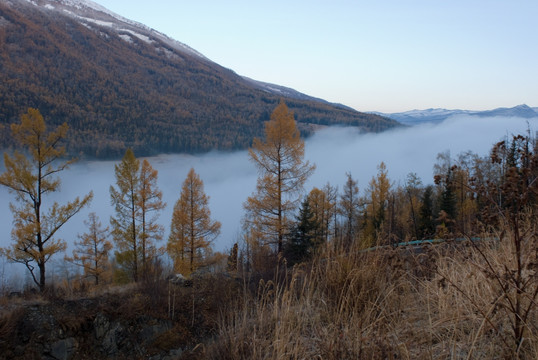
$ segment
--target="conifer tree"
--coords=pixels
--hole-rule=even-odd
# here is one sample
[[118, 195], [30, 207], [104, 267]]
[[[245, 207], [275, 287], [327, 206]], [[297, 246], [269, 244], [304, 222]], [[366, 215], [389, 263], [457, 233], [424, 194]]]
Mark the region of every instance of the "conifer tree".
[[367, 203], [366, 210], [368, 215], [366, 232], [370, 240], [376, 240], [379, 232], [381, 230], [385, 220], [388, 200], [391, 186], [386, 167], [383, 161], [378, 167], [377, 176], [371, 178], [367, 192]]
[[444, 236], [446, 236], [454, 231], [454, 220], [456, 216], [456, 201], [454, 192], [453, 177], [453, 166], [448, 171], [448, 172], [445, 178], [439, 181], [439, 177], [434, 178], [437, 185], [442, 186], [442, 189], [439, 195], [439, 216], [436, 220], [438, 223], [438, 228], [440, 229]]
[[141, 262], [143, 274], [147, 275], [149, 264], [156, 252], [156, 250], [152, 240], [162, 240], [163, 226], [156, 223], [159, 213], [166, 205], [162, 200], [162, 193], [157, 186], [157, 180], [158, 174], [157, 170], [153, 169], [149, 162], [144, 159], [141, 167], [139, 180], [140, 180], [138, 196], [139, 220], [141, 228], [140, 238], [141, 252]]
[[323, 190], [315, 187], [309, 192], [307, 199], [312, 212], [314, 221], [318, 224], [318, 226], [314, 235], [316, 243], [320, 244], [321, 243], [328, 240], [329, 230], [329, 225], [332, 219], [332, 211], [334, 211], [335, 204], [329, 197], [329, 195], [325, 191], [328, 185]]
[[350, 173], [346, 174], [347, 179], [343, 189], [343, 193], [340, 198], [339, 207], [339, 211], [346, 221], [345, 225], [344, 244], [349, 247], [355, 239], [356, 234], [359, 209], [359, 189], [357, 185], [357, 181], [353, 179]]
[[211, 213], [208, 204], [209, 197], [204, 192], [203, 182], [191, 167], [183, 186], [179, 200], [175, 204], [172, 218], [170, 235], [167, 248], [169, 254], [174, 260], [174, 266], [176, 270], [186, 275], [193, 272], [202, 265], [205, 257], [204, 253], [210, 252], [210, 247], [212, 242], [220, 233], [221, 222], [211, 220]]
[[429, 184], [425, 189], [421, 201], [421, 205], [419, 211], [419, 237], [425, 239], [432, 238], [435, 234], [434, 209], [433, 211], [433, 187]]
[[140, 161], [135, 156], [132, 150], [128, 149], [120, 163], [115, 166], [116, 187], [110, 186], [111, 201], [115, 208], [116, 216], [111, 217], [112, 234], [118, 249], [115, 253], [117, 262], [129, 272], [135, 282], [143, 275], [147, 273], [149, 263], [155, 253], [155, 247], [151, 240], [160, 240], [162, 236], [162, 227], [156, 223], [159, 211], [166, 207], [162, 200], [162, 193], [157, 187], [157, 171], [153, 169], [147, 160], [143, 161], [141, 166]]
[[339, 196], [338, 192], [338, 188], [327, 183], [323, 188], [323, 192], [325, 193], [327, 210], [326, 223], [325, 227], [326, 229], [326, 235], [325, 242], [329, 241], [329, 235], [332, 234], [333, 239], [336, 239], [338, 235], [337, 233], [338, 231], [338, 200]]
[[174, 269], [177, 273], [186, 274], [190, 274], [190, 266], [189, 261], [187, 232], [188, 224], [186, 204], [182, 202], [180, 197], [175, 204], [173, 210], [169, 236], [167, 246], [167, 251], [174, 262]]
[[439, 215], [436, 219], [438, 226], [438, 230], [445, 236], [452, 233], [454, 229], [454, 220], [456, 216], [456, 201], [454, 191], [454, 172], [455, 168], [452, 163], [452, 159], [449, 151], [437, 154], [437, 162], [434, 166], [434, 181], [438, 188], [438, 193]]
[[308, 258], [312, 255], [314, 250], [319, 244], [316, 240], [316, 233], [319, 229], [319, 225], [311, 208], [307, 197], [301, 204], [296, 221], [290, 232], [289, 239], [285, 247], [285, 255], [290, 265], [298, 263]]
[[72, 257], [65, 257], [66, 261], [73, 263], [84, 268], [85, 277], [93, 277], [95, 281], [95, 285], [98, 285], [103, 273], [106, 272], [109, 264], [108, 258], [109, 252], [112, 248], [112, 244], [107, 240], [109, 228], [107, 227], [103, 229], [100, 221], [96, 213], [92, 212], [84, 223], [89, 231], [79, 236], [80, 242], [75, 242], [75, 247]]
[[250, 159], [258, 169], [259, 175], [257, 182], [256, 192], [248, 198], [244, 206], [248, 214], [246, 218], [261, 236], [264, 242], [276, 245], [276, 249], [278, 253], [282, 252], [284, 238], [287, 232], [288, 224], [287, 215], [295, 209], [305, 182], [316, 167], [304, 161], [304, 143], [296, 126], [293, 114], [282, 101], [272, 113], [270, 121], [265, 124], [265, 140], [255, 138], [249, 152]]
[[139, 279], [139, 258], [140, 254], [139, 243], [139, 239], [140, 227], [137, 221], [137, 216], [139, 209], [139, 195], [138, 190], [140, 182], [139, 172], [140, 166], [140, 162], [135, 156], [131, 149], [128, 148], [120, 164], [115, 165], [115, 173], [117, 189], [112, 186], [110, 187], [111, 201], [115, 208], [116, 216], [112, 216], [110, 220], [112, 227], [112, 234], [117, 247], [115, 254], [119, 264], [126, 268], [135, 282]]
[[418, 199], [420, 190], [422, 183], [419, 177], [414, 173], [408, 173], [405, 185], [405, 190], [406, 196], [409, 202], [409, 209], [412, 225], [414, 239], [418, 239], [419, 235], [419, 219], [418, 215], [419, 207], [419, 203]]
[[[3, 253], [12, 261], [24, 264], [29, 271], [33, 280], [39, 287], [40, 291], [44, 291], [46, 286], [46, 264], [53, 255], [66, 249], [65, 241], [54, 237], [57, 231], [72, 217], [91, 201], [93, 193], [88, 194], [81, 199], [77, 198], [73, 201], [61, 206], [55, 201], [46, 213], [43, 208], [45, 200], [44, 195], [57, 191], [60, 185], [60, 179], [55, 176], [73, 163], [74, 159], [54, 164], [65, 155], [65, 149], [60, 143], [65, 137], [68, 127], [65, 123], [52, 132], [47, 132], [45, 121], [38, 110], [30, 108], [26, 114], [22, 115], [20, 124], [12, 124], [11, 129], [14, 137], [27, 151], [28, 156], [15, 151], [12, 157], [4, 152], [4, 159], [6, 170], [0, 177], [0, 184], [8, 187], [11, 192], [15, 193], [19, 205], [9, 204], [14, 217], [14, 226], [12, 233], [14, 243], [11, 248], [2, 249]], [[36, 263], [39, 270], [39, 275], [34, 272]]]
[[228, 257], [227, 262], [227, 270], [230, 272], [237, 272], [238, 268], [238, 255], [239, 257], [238, 250], [238, 244], [236, 241], [233, 246]]

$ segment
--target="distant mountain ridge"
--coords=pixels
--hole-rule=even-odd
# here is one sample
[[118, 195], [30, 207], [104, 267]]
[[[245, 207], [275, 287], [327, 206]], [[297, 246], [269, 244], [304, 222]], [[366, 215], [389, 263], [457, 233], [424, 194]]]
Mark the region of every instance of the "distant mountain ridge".
[[372, 113], [390, 118], [406, 125], [415, 125], [423, 123], [436, 123], [441, 122], [452, 116], [461, 115], [467, 115], [483, 117], [488, 117], [503, 116], [512, 117], [531, 118], [538, 117], [538, 108], [532, 108], [525, 104], [524, 104], [509, 108], [498, 108], [491, 110], [482, 111], [460, 110], [450, 110], [438, 108], [434, 109], [416, 110], [406, 111], [408, 112], [390, 113], [372, 112]]
[[[17, 121], [28, 107], [38, 108], [52, 128], [66, 121], [70, 127], [68, 145], [69, 151], [99, 158], [119, 157], [130, 146], [138, 156], [162, 153], [244, 149], [250, 145], [254, 137], [263, 135], [264, 124], [279, 101], [283, 100], [294, 113], [300, 129], [306, 134], [321, 126], [339, 125], [356, 126], [365, 131], [382, 131], [400, 125], [395, 121], [378, 115], [362, 113], [348, 107], [318, 99], [281, 86], [243, 78], [231, 70], [213, 62], [192, 48], [146, 26], [124, 18], [91, 1], [81, 0], [0, 0], [0, 127]], [[8, 130], [0, 132], [0, 148], [14, 146]]]

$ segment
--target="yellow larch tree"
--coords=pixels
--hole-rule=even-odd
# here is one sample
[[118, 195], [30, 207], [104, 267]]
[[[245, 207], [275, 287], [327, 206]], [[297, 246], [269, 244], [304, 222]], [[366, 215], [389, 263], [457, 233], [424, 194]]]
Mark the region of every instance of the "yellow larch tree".
[[366, 223], [365, 236], [366, 246], [372, 246], [377, 239], [378, 241], [378, 236], [383, 229], [383, 226], [386, 219], [386, 214], [391, 186], [388, 176], [388, 172], [385, 165], [382, 161], [378, 167], [378, 172], [376, 176], [372, 177], [366, 192]]
[[117, 261], [136, 283], [141, 276], [146, 276], [150, 269], [150, 265], [157, 253], [154, 242], [162, 239], [163, 227], [156, 222], [160, 212], [166, 205], [162, 200], [162, 193], [157, 186], [158, 173], [147, 160], [143, 160], [141, 165], [140, 160], [136, 158], [132, 150], [128, 149], [120, 163], [115, 166], [116, 187], [110, 186], [111, 201], [115, 208], [116, 216], [111, 217], [112, 234], [118, 249], [115, 253]]
[[244, 205], [247, 214], [246, 219], [261, 237], [261, 241], [271, 244], [276, 244], [277, 253], [282, 253], [283, 242], [288, 228], [288, 214], [295, 209], [300, 199], [300, 194], [303, 190], [304, 183], [316, 167], [304, 161], [304, 143], [296, 126], [293, 114], [282, 101], [274, 110], [269, 121], [265, 125], [265, 140], [255, 138], [249, 152], [250, 159], [257, 167], [259, 174], [255, 193], [249, 197]]
[[162, 226], [156, 222], [160, 212], [166, 205], [162, 200], [162, 193], [157, 186], [158, 171], [154, 169], [148, 161], [143, 159], [139, 179], [140, 180], [138, 201], [139, 219], [141, 227], [140, 237], [142, 270], [144, 275], [146, 275], [150, 264], [158, 252], [152, 240], [158, 241], [162, 239], [162, 234], [164, 230]]
[[174, 262], [174, 269], [177, 273], [184, 274], [188, 274], [190, 269], [187, 250], [187, 227], [188, 223], [185, 205], [181, 203], [181, 198], [175, 204], [172, 216], [170, 232], [167, 245], [167, 251]]
[[209, 197], [205, 194], [203, 183], [198, 174], [191, 168], [182, 186], [180, 197], [174, 207], [171, 225], [171, 231], [167, 247], [168, 252], [174, 261], [174, 266], [175, 270], [185, 275], [189, 275], [203, 265], [207, 254], [211, 254], [211, 243], [220, 233], [221, 223], [211, 219], [211, 213], [208, 205]]
[[[47, 132], [44, 118], [37, 109], [30, 108], [26, 114], [22, 115], [20, 124], [12, 124], [11, 129], [13, 136], [26, 150], [27, 156], [15, 150], [13, 157], [4, 152], [4, 159], [6, 170], [0, 177], [0, 184], [5, 186], [16, 195], [18, 205], [9, 204], [14, 217], [14, 227], [12, 231], [13, 245], [9, 248], [2, 249], [3, 253], [12, 261], [24, 264], [30, 272], [33, 280], [39, 287], [40, 291], [44, 291], [46, 287], [46, 264], [53, 255], [66, 249], [65, 241], [54, 237], [58, 230], [72, 217], [91, 201], [93, 195], [91, 192], [81, 199], [78, 198], [62, 206], [55, 201], [46, 213], [43, 209], [47, 194], [57, 191], [60, 185], [60, 180], [56, 175], [69, 167], [75, 160], [60, 161], [66, 152], [60, 141], [65, 138], [68, 128], [66, 123], [58, 127], [55, 131]], [[35, 273], [35, 264], [38, 268], [39, 274]]]
[[112, 244], [107, 240], [109, 228], [107, 227], [103, 229], [100, 221], [96, 213], [92, 212], [84, 222], [89, 231], [79, 236], [80, 241], [76, 242], [72, 257], [64, 257], [66, 261], [73, 263], [83, 268], [85, 277], [89, 277], [95, 279], [95, 285], [99, 285], [100, 280], [109, 267], [109, 253], [112, 248]]
[[327, 197], [324, 191], [316, 187], [314, 187], [310, 192], [307, 197], [307, 201], [309, 205], [310, 210], [312, 214], [312, 221], [317, 225], [315, 231], [313, 235], [313, 239], [316, 244], [320, 244], [326, 239], [325, 235], [328, 233], [327, 228], [327, 216], [328, 218], [327, 209]]
[[331, 228], [331, 224], [337, 209], [337, 193], [336, 188], [332, 187], [328, 182], [322, 189], [315, 187], [310, 191], [307, 198], [313, 215], [313, 220], [319, 227], [315, 236], [318, 242], [328, 242]]
[[135, 156], [132, 150], [128, 148], [120, 164], [115, 165], [116, 188], [112, 186], [110, 188], [111, 201], [115, 208], [116, 216], [112, 216], [110, 220], [112, 227], [112, 235], [117, 247], [115, 254], [117, 262], [129, 272], [135, 282], [138, 281], [139, 273], [139, 257], [140, 253], [139, 244], [139, 239], [140, 227], [137, 220], [139, 205], [139, 195], [138, 190], [140, 182], [140, 177], [139, 172], [140, 166], [140, 162]]

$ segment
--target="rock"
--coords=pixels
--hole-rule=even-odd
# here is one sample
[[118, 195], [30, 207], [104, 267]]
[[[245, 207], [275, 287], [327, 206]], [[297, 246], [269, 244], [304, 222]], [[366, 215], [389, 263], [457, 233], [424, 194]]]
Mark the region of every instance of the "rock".
[[107, 331], [103, 338], [102, 343], [102, 347], [105, 352], [110, 355], [115, 355], [118, 351], [118, 344], [119, 340], [118, 335], [124, 330], [122, 326], [118, 323], [113, 323], [109, 331]]
[[161, 321], [156, 324], [144, 327], [140, 333], [140, 339], [144, 342], [149, 342], [153, 340], [158, 336], [171, 329], [172, 325], [171, 321], [165, 320], [166, 321]]
[[93, 323], [95, 336], [98, 339], [100, 339], [106, 334], [110, 327], [110, 323], [108, 319], [102, 313], [98, 313], [95, 318]]
[[178, 358], [183, 354], [183, 350], [180, 348], [178, 349], [172, 350], [169, 352], [169, 356], [173, 359], [177, 359]]
[[101, 313], [98, 313], [95, 318], [93, 323], [94, 329], [94, 334], [96, 339], [100, 341], [102, 350], [109, 355], [115, 355], [118, 351], [118, 343], [121, 339], [118, 339], [118, 334], [124, 330], [120, 323], [115, 322], [111, 323], [107, 317]]
[[68, 338], [57, 341], [51, 345], [50, 355], [55, 359], [60, 360], [70, 360], [73, 355], [76, 351], [78, 346], [77, 341], [73, 338]]

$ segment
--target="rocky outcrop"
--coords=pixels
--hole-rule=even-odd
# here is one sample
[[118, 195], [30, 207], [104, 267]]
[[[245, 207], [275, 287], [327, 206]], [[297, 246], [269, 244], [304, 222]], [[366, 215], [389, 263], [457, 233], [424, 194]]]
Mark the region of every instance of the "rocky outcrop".
[[[114, 313], [99, 300], [86, 300], [72, 301], [57, 301], [39, 304], [27, 305], [19, 305], [17, 318], [10, 323], [11, 331], [1, 331], [0, 346], [0, 359], [21, 358], [32, 358], [48, 360], [64, 360], [77, 359], [83, 357], [106, 359], [125, 358], [150, 358], [154, 360], [178, 358], [184, 350], [180, 347], [161, 351], [153, 355], [149, 350], [157, 339], [173, 329], [173, 321], [141, 314], [131, 317], [119, 312]], [[7, 327], [6, 322], [0, 322], [0, 328]]]
[[55, 342], [50, 346], [50, 355], [53, 359], [60, 360], [67, 360], [72, 358], [75, 353], [77, 349], [78, 343], [75, 338], [69, 337], [71, 338], [62, 339]]
[[166, 279], [102, 288], [99, 293], [93, 293], [91, 298], [85, 297], [65, 299], [60, 291], [47, 297], [37, 294], [24, 294], [16, 298], [0, 298], [0, 359], [43, 359], [47, 360], [92, 359], [144, 359], [161, 360], [205, 358], [206, 347], [218, 334], [218, 318], [235, 300], [235, 296], [242, 291], [242, 284], [235, 279], [221, 274], [199, 276], [191, 279], [174, 282]]

